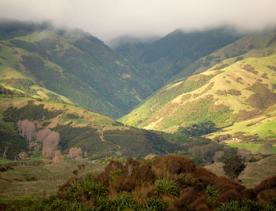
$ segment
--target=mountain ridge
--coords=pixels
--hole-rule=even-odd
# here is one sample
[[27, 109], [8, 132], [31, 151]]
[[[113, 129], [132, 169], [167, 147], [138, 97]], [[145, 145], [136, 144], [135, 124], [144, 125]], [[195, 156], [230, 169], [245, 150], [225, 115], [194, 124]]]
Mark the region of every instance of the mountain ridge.
[[[171, 78], [178, 74], [183, 68], [192, 63], [201, 57], [210, 53], [213, 51], [238, 39], [241, 35], [231, 28], [221, 27], [222, 28], [217, 28], [201, 31], [186, 32], [181, 30], [176, 30], [158, 39], [151, 41], [145, 41], [129, 42], [127, 40], [114, 48], [116, 52], [124, 56], [131, 63], [143, 74], [151, 79], [155, 90], [159, 88], [171, 80]], [[187, 75], [192, 74], [190, 71]]]

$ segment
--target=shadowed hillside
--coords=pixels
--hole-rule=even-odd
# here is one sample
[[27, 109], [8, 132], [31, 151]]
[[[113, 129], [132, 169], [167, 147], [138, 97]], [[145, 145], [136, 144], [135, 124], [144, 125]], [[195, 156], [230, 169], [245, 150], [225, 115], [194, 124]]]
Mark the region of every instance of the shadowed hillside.
[[[178, 29], [159, 39], [141, 41], [133, 39], [118, 39], [114, 44], [114, 50], [122, 55], [139, 70], [139, 74], [151, 80], [150, 86], [154, 88], [154, 90], [159, 88], [164, 85], [173, 77], [178, 74], [181, 70], [194, 62], [201, 57], [205, 56], [214, 51], [237, 40], [241, 36], [232, 29], [224, 28], [217, 28], [203, 31], [186, 32]], [[185, 76], [191, 75], [194, 71], [185, 71]]]

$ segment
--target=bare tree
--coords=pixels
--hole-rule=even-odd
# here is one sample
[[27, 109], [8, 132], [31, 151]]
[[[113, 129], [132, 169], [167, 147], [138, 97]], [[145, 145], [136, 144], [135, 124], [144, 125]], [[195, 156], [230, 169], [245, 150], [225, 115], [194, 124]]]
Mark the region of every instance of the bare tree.
[[27, 119], [23, 120], [19, 120], [17, 124], [18, 128], [18, 130], [19, 134], [23, 137], [29, 142], [31, 142], [35, 136], [36, 132], [36, 128], [34, 123]]
[[9, 147], [5, 146], [4, 149], [2, 156], [3, 159], [6, 159], [6, 155]]
[[56, 164], [60, 163], [63, 159], [63, 155], [62, 155], [60, 150], [56, 150], [54, 153], [53, 158], [53, 163]]
[[52, 131], [47, 137], [43, 139], [42, 144], [42, 154], [44, 158], [53, 158], [54, 154], [54, 153], [57, 149], [58, 145], [60, 141], [60, 136], [58, 132], [56, 132]]
[[43, 141], [51, 132], [51, 130], [47, 128], [43, 129], [42, 129], [37, 132], [36, 136], [36, 140], [41, 141], [39, 142], [43, 142]]

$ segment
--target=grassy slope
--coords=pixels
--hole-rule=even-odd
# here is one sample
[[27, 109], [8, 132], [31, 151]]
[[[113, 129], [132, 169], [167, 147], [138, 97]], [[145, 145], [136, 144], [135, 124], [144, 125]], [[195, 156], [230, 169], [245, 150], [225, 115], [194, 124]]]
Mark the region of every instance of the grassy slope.
[[[250, 36], [243, 38], [239, 41], [216, 52], [212, 56], [217, 55], [221, 55], [221, 61], [202, 73], [194, 75], [186, 79], [177, 81], [166, 86], [129, 114], [120, 119], [123, 123], [140, 127], [151, 129], [167, 131], [174, 131], [180, 126], [187, 126], [199, 122], [207, 120], [211, 120], [221, 127], [230, 126], [233, 122], [240, 121], [228, 129], [236, 127], [238, 131], [254, 134], [256, 133], [262, 137], [270, 136], [275, 137], [275, 108], [273, 105], [275, 102], [275, 86], [276, 80], [275, 69], [276, 65], [275, 42], [275, 33], [271, 33], [264, 35], [260, 35]], [[261, 118], [265, 116], [259, 125], [255, 125], [251, 122], [256, 118]], [[248, 122], [242, 121], [245, 117], [245, 113], [249, 115]], [[250, 123], [252, 123], [251, 128], [241, 126]], [[234, 50], [243, 49], [243, 52], [235, 53]], [[233, 58], [225, 59], [225, 53], [228, 57], [233, 56]], [[244, 46], [249, 46], [246, 51]], [[250, 116], [249, 114], [256, 112]], [[233, 54], [228, 56], [232, 52]]]
[[[245, 36], [238, 40], [233, 43], [231, 43], [222, 48], [215, 51], [206, 56], [203, 57], [192, 63], [191, 65], [184, 67], [180, 73], [174, 77], [176, 81], [177, 80], [183, 80], [187, 75], [187, 73], [191, 73], [195, 72], [199, 73], [208, 69], [215, 65], [222, 67], [230, 64], [236, 61], [247, 57], [254, 56], [261, 56], [265, 54], [270, 52], [271, 49], [275, 49], [275, 32], [268, 32], [261, 34], [249, 35]], [[232, 60], [229, 58], [234, 58]]]
[[[108, 102], [103, 99], [97, 95], [96, 91], [84, 84], [83, 88], [78, 85], [82, 82], [77, 78], [71, 75], [64, 72], [63, 68], [51, 62], [40, 56], [34, 51], [23, 50], [22, 48], [17, 48], [15, 44], [11, 45], [15, 47], [10, 47], [10, 42], [4, 41], [0, 41], [0, 62], [2, 65], [5, 72], [8, 71], [9, 75], [13, 73], [9, 70], [17, 70], [17, 72], [22, 73], [26, 76], [25, 79], [31, 79], [36, 82], [41, 86], [45, 86], [49, 89], [54, 90], [54, 91], [70, 98], [74, 103], [78, 103], [83, 106], [92, 108], [100, 112], [104, 113], [104, 110], [113, 110], [115, 113], [119, 111]], [[21, 81], [4, 81], [7, 82], [13, 82], [13, 86], [24, 86], [25, 89], [31, 85], [28, 80], [23, 81], [21, 77]], [[97, 106], [102, 107], [102, 111], [97, 109]]]
[[77, 169], [77, 165], [85, 164], [85, 169], [79, 172], [79, 176], [89, 173], [101, 170], [103, 165], [104, 164], [87, 162], [86, 160], [79, 160], [77, 161], [67, 160], [56, 164], [51, 164], [35, 163], [34, 161], [26, 162], [22, 165], [18, 164], [11, 169], [5, 172], [1, 172], [0, 177], [0, 199], [3, 200], [15, 199], [38, 198], [47, 197], [52, 195], [56, 193], [59, 187], [65, 183], [69, 178], [74, 176], [73, 171]]
[[[261, 181], [269, 177], [274, 176], [275, 176], [276, 170], [275, 164], [276, 160], [276, 155], [272, 155], [255, 162], [250, 162], [246, 164], [246, 168], [242, 171], [238, 178], [240, 179], [242, 184], [249, 188], [251, 188], [255, 186]], [[205, 168], [219, 176], [225, 176], [225, 173], [223, 169], [223, 163], [217, 162], [209, 165], [206, 165]]]
[[5, 65], [0, 65], [0, 84], [2, 88], [9, 90], [14, 93], [18, 95], [29, 97], [40, 100], [50, 100], [54, 101], [68, 104], [72, 104], [72, 101], [65, 97], [49, 90], [41, 86], [34, 82], [32, 78], [28, 77], [20, 72], [10, 67], [4, 66]]
[[250, 187], [252, 187], [259, 183], [259, 181], [260, 181], [270, 176], [274, 176], [276, 172], [276, 168], [275, 164], [276, 160], [276, 155], [273, 155], [256, 162], [248, 163], [244, 171], [240, 174], [239, 178], [245, 186]]

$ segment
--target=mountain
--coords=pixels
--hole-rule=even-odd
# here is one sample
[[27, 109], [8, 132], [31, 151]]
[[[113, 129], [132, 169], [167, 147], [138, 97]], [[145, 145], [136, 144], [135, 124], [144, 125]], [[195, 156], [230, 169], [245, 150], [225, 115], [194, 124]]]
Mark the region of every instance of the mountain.
[[187, 78], [180, 73], [177, 80], [170, 83], [161, 89], [130, 113], [120, 120], [125, 124], [148, 129], [175, 132], [180, 128], [206, 121], [210, 121], [215, 122], [216, 126], [223, 129], [210, 136], [215, 139], [218, 135], [227, 138], [243, 138], [247, 135], [256, 139], [271, 138], [275, 138], [276, 112], [276, 93], [275, 89], [276, 83], [276, 32], [267, 32], [262, 34], [254, 34], [245, 36], [235, 42], [204, 57], [182, 70], [184, 72], [190, 69], [197, 73]]
[[[202, 31], [188, 32], [177, 30], [159, 39], [154, 38], [147, 40], [141, 40], [133, 38], [134, 39], [128, 38], [120, 39], [115, 41], [114, 50], [124, 56], [137, 70], [138, 68], [141, 77], [149, 78], [151, 82], [150, 85], [153, 89], [158, 89], [174, 76], [179, 73], [182, 69], [195, 61], [201, 57], [207, 55], [213, 51], [237, 40], [241, 35], [230, 29], [226, 28], [218, 28], [216, 29], [211, 29]], [[187, 75], [192, 74], [191, 70]]]
[[59, 30], [48, 24], [36, 24], [17, 22], [1, 22], [0, 27], [0, 152], [2, 158], [12, 159], [17, 158], [19, 153], [27, 152], [29, 156], [41, 156], [41, 152], [52, 155], [56, 150], [60, 150], [62, 154], [67, 154], [72, 149], [80, 148], [86, 156], [93, 159], [114, 156], [144, 156], [151, 153], [162, 154], [176, 150], [175, 144], [169, 143], [161, 135], [148, 131], [125, 126], [109, 117], [95, 112], [107, 113], [116, 116], [140, 101], [138, 89], [142, 96], [147, 92], [147, 88], [127, 63], [119, 56], [102, 42], [96, 38], [81, 31]]
[[[152, 132], [125, 126], [113, 120], [109, 117], [96, 113], [90, 111], [74, 104], [67, 98], [43, 87], [38, 84], [29, 77], [14, 69], [0, 65], [0, 153], [5, 158], [14, 159], [21, 152], [28, 152], [29, 155], [35, 156], [45, 149], [46, 144], [49, 142], [50, 153], [52, 154], [54, 150], [60, 150], [63, 154], [67, 154], [71, 148], [81, 148], [84, 154], [90, 158], [97, 158], [113, 156], [144, 156], [150, 153], [159, 154], [164, 154], [176, 150], [175, 144], [169, 143], [161, 136]], [[50, 133], [53, 136], [50, 140]]]
[[5, 21], [0, 23], [0, 60], [1, 66], [12, 68], [32, 79], [41, 86], [66, 97], [76, 104], [80, 105], [93, 111], [112, 116], [117, 117], [128, 111], [151, 93], [152, 89], [147, 85], [146, 80], [137, 74], [137, 70], [124, 59], [101, 41], [89, 34], [80, 30], [59, 29], [47, 23], [39, 24]]
[[[0, 29], [0, 136], [4, 138], [0, 142], [2, 155], [10, 159], [25, 151], [34, 154], [43, 148], [43, 143], [38, 134], [46, 133], [56, 137], [57, 145], [54, 149], [66, 154], [71, 148], [78, 147], [85, 151], [90, 158], [98, 158], [108, 156], [144, 156], [150, 153], [159, 154], [165, 154], [177, 150], [176, 145], [167, 141], [162, 134], [126, 126], [102, 114], [107, 114], [115, 117], [126, 112], [150, 94], [159, 85], [153, 85], [152, 78], [144, 75], [129, 61], [115, 52], [101, 41], [89, 34], [79, 30], [59, 29], [47, 23], [39, 24], [16, 22], [0, 22]], [[170, 48], [174, 46], [167, 44]]]
[[66, 97], [74, 103], [96, 112], [111, 116], [115, 118], [124, 115], [163, 85], [185, 67], [197, 59], [225, 45], [234, 41], [240, 36], [228, 29], [220, 29], [197, 32], [186, 33], [178, 30], [160, 39], [152, 38], [146, 41], [129, 38], [119, 42], [114, 51], [98, 38], [80, 30], [63, 29], [57, 28], [48, 23], [37, 24], [24, 22], [2, 21], [0, 25], [0, 63], [7, 67], [15, 69], [32, 79], [42, 87]]

